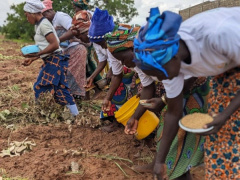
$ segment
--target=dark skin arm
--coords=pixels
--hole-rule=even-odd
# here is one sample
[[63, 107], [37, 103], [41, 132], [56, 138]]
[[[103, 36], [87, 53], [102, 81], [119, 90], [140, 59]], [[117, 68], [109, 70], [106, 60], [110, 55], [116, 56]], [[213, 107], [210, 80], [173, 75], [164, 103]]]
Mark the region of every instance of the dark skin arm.
[[113, 75], [112, 68], [110, 68], [109, 71], [108, 71], [106, 76], [108, 84], [111, 82], [111, 79]]
[[32, 54], [30, 54], [27, 56], [28, 58], [31, 57], [31, 59], [26, 59], [28, 60], [24, 61], [23, 65], [26, 66], [30, 65], [31, 63], [39, 58], [40, 58], [41, 55], [51, 53], [58, 49], [59, 47], [58, 41], [57, 40], [54, 34], [52, 33], [49, 34], [45, 37], [49, 43], [49, 45], [43, 50], [38, 53]]
[[[153, 83], [146, 87], [143, 87], [142, 91], [141, 92], [140, 98], [141, 100], [150, 99], [154, 97], [155, 91], [155, 84], [153, 81]], [[145, 107], [140, 104], [139, 104], [133, 116], [134, 119], [139, 120], [141, 116], [145, 113], [146, 109]]]
[[[145, 113], [146, 109], [145, 107], [140, 104], [139, 104], [135, 112], [132, 116], [128, 121], [125, 127], [125, 133], [128, 134], [135, 134], [137, 130], [138, 124], [138, 122], [142, 115]], [[150, 99], [154, 96], [155, 92], [155, 84], [154, 82], [148, 86], [142, 88], [141, 94], [140, 98], [141, 100]]]
[[45, 37], [49, 43], [49, 45], [43, 50], [38, 53], [39, 56], [45, 54], [51, 53], [58, 49], [59, 48], [59, 44], [54, 34], [52, 33], [49, 34]]
[[60, 37], [59, 38], [60, 42], [64, 42], [64, 41], [72, 39], [74, 36], [71, 30], [69, 30]]
[[182, 91], [177, 97], [173, 98], [167, 98], [168, 109], [164, 118], [164, 125], [163, 134], [159, 150], [157, 153], [156, 159], [154, 167], [154, 173], [156, 177], [158, 180], [166, 178], [166, 170], [165, 163], [166, 157], [168, 153], [173, 140], [177, 134], [179, 127], [178, 123], [181, 118], [182, 118], [183, 110], [183, 93], [185, 93], [189, 91], [193, 84], [196, 79], [197, 78], [191, 78], [184, 81], [184, 87]]
[[84, 87], [88, 88], [92, 86], [93, 85], [93, 81], [96, 76], [104, 69], [107, 64], [107, 60], [104, 61], [99, 63], [97, 67], [90, 77], [87, 79], [87, 83]]
[[166, 158], [173, 140], [175, 137], [179, 129], [178, 122], [182, 117], [183, 103], [183, 93], [180, 93], [177, 97], [173, 98], [170, 99], [170, 98], [167, 99], [168, 105], [168, 109], [165, 116], [164, 120], [164, 124], [163, 135], [161, 141], [159, 152], [157, 154], [155, 163], [154, 168], [154, 173], [157, 177], [157, 179], [162, 179], [164, 176], [165, 175], [163, 171], [164, 166]]
[[240, 106], [240, 92], [238, 92], [238, 93], [231, 102], [225, 110], [221, 113], [214, 117], [214, 121], [204, 126], [203, 128], [208, 128], [212, 126], [214, 126], [215, 127], [211, 130], [205, 133], [204, 133], [200, 135], [205, 135], [216, 134], [226, 122], [234, 112], [238, 110]]
[[114, 75], [112, 76], [112, 80], [110, 86], [110, 87], [106, 96], [104, 100], [103, 101], [102, 105], [102, 109], [105, 113], [105, 111], [109, 111], [111, 106], [111, 101], [116, 91], [120, 85], [122, 80], [123, 74], [121, 73], [118, 75]]

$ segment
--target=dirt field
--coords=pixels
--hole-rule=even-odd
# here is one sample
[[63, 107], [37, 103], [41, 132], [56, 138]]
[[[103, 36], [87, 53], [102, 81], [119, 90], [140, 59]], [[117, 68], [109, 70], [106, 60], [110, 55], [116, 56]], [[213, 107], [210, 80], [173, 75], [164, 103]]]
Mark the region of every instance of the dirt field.
[[[10, 142], [15, 141], [21, 142], [28, 138], [28, 140], [36, 144], [31, 150], [25, 153], [20, 156], [0, 158], [0, 179], [37, 180], [60, 180], [101, 179], [105, 180], [110, 179], [116, 180], [127, 179], [141, 179], [145, 180], [152, 179], [152, 174], [140, 174], [131, 170], [132, 166], [138, 164], [145, 164], [151, 161], [154, 152], [150, 151], [146, 146], [142, 147], [142, 142], [136, 141], [134, 137], [130, 136], [124, 135], [122, 127], [115, 132], [108, 134], [100, 130], [98, 126], [94, 128], [77, 125], [69, 125], [63, 121], [51, 123], [51, 120], [47, 119], [47, 123], [42, 121], [36, 121], [34, 116], [28, 116], [26, 121], [24, 112], [28, 113], [31, 108], [28, 103], [33, 97], [33, 93], [32, 86], [38, 74], [42, 62], [39, 60], [28, 67], [21, 66], [23, 59], [20, 55], [19, 51], [22, 44], [6, 41], [0, 36], [0, 112], [7, 109], [9, 112], [0, 114], [0, 151], [9, 148]], [[194, 170], [194, 179], [198, 180], [203, 179], [203, 168], [201, 167]], [[97, 111], [91, 110], [90, 117], [98, 122], [98, 116]]]

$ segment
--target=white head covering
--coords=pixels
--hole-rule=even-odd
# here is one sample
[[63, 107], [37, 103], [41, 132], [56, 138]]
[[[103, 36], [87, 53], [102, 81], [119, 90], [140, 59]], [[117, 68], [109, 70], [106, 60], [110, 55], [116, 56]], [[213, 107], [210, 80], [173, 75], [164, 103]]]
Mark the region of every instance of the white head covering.
[[25, 12], [34, 13], [38, 13], [42, 11], [45, 7], [43, 3], [39, 0], [26, 0], [26, 4], [24, 6], [24, 10]]

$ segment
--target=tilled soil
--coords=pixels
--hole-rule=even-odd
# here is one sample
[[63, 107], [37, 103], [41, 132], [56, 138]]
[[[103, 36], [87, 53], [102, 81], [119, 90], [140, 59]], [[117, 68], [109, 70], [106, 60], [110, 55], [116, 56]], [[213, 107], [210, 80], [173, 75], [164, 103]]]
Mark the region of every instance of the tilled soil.
[[[133, 160], [134, 164], [138, 164], [140, 161], [133, 157], [141, 150], [137, 147], [138, 144], [133, 137], [124, 135], [122, 128], [112, 133], [108, 134], [98, 129], [85, 128], [73, 125], [70, 133], [69, 125], [62, 124], [58, 124], [53, 126], [31, 125], [18, 129], [11, 133], [11, 131], [4, 128], [0, 128], [0, 147], [7, 147], [9, 138], [13, 141], [23, 141], [26, 137], [37, 144], [32, 151], [24, 153], [23, 155], [16, 157], [9, 157], [1, 158], [0, 167], [5, 169], [11, 177], [16, 177], [18, 176], [31, 179], [40, 179], [49, 180], [56, 179], [60, 180], [69, 179], [125, 179], [126, 177], [122, 171], [116, 166], [115, 161], [120, 165], [131, 179], [151, 179], [151, 174], [138, 174], [132, 171], [129, 167], [133, 165], [132, 163], [116, 160], [111, 156], [108, 160], [108, 155], [124, 158], [129, 160]], [[73, 162], [78, 163], [80, 172], [75, 174], [71, 173], [71, 163]], [[148, 154], [148, 149], [145, 148], [142, 153]]]
[[[7, 149], [10, 141], [22, 141], [27, 138], [31, 141], [37, 144], [32, 150], [16, 157], [8, 157], [0, 158], [0, 177], [19, 177], [31, 180], [74, 180], [89, 179], [93, 180], [98, 179], [111, 180], [132, 179], [145, 180], [152, 179], [152, 174], [140, 174], [135, 172], [130, 169], [133, 165], [142, 164], [146, 164], [152, 157], [154, 153], [149, 150], [146, 146], [142, 147], [142, 142], [136, 141], [133, 136], [128, 136], [123, 133], [123, 126], [114, 132], [109, 134], [102, 131], [98, 128], [88, 128], [75, 125], [70, 126], [64, 123], [65, 122], [45, 125], [33, 124], [17, 124], [15, 130], [6, 129], [6, 124], [0, 121], [0, 137], [0, 151]], [[20, 108], [23, 101], [32, 93], [29, 89], [36, 80], [42, 61], [38, 60], [31, 65], [27, 67], [22, 66], [23, 59], [20, 53], [20, 44], [13, 42], [4, 40], [2, 36], [0, 38], [0, 95], [4, 92], [4, 101], [0, 98], [0, 111], [14, 107]], [[199, 180], [204, 178], [204, 174], [203, 167], [194, 168], [194, 179]], [[8, 97], [7, 93], [13, 94], [14, 89], [20, 89], [20, 92], [16, 93], [16, 97]], [[74, 173], [71, 166], [73, 163], [78, 165], [78, 171]], [[6, 123], [11, 125], [11, 122]]]

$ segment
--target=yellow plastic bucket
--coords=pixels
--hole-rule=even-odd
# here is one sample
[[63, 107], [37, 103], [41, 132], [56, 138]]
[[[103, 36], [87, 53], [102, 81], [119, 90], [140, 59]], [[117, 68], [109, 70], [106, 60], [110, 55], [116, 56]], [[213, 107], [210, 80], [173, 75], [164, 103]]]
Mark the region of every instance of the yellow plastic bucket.
[[[159, 122], [159, 120], [157, 116], [152, 112], [147, 110], [142, 116], [139, 120], [137, 132], [136, 137], [138, 139], [142, 139], [146, 137], [158, 126]], [[116, 112], [115, 117], [119, 123], [121, 123], [125, 126], [128, 121], [134, 113], [137, 107], [138, 107], [139, 101], [140, 99], [135, 96], [134, 97], [130, 99]]]
[[159, 123], [159, 118], [155, 115], [156, 114], [152, 112], [147, 110], [142, 116], [139, 120], [137, 131], [136, 138], [140, 140], [140, 139], [144, 139], [145, 138], [153, 132], [158, 125]]
[[140, 98], [138, 98], [135, 96], [133, 96], [133, 97], [129, 99], [126, 103], [123, 104], [119, 110], [115, 113], [115, 117], [116, 119], [120, 119], [120, 121], [124, 121], [122, 120], [121, 120], [125, 115], [127, 119], [128, 115], [129, 116], [131, 117], [135, 111], [139, 103]]

